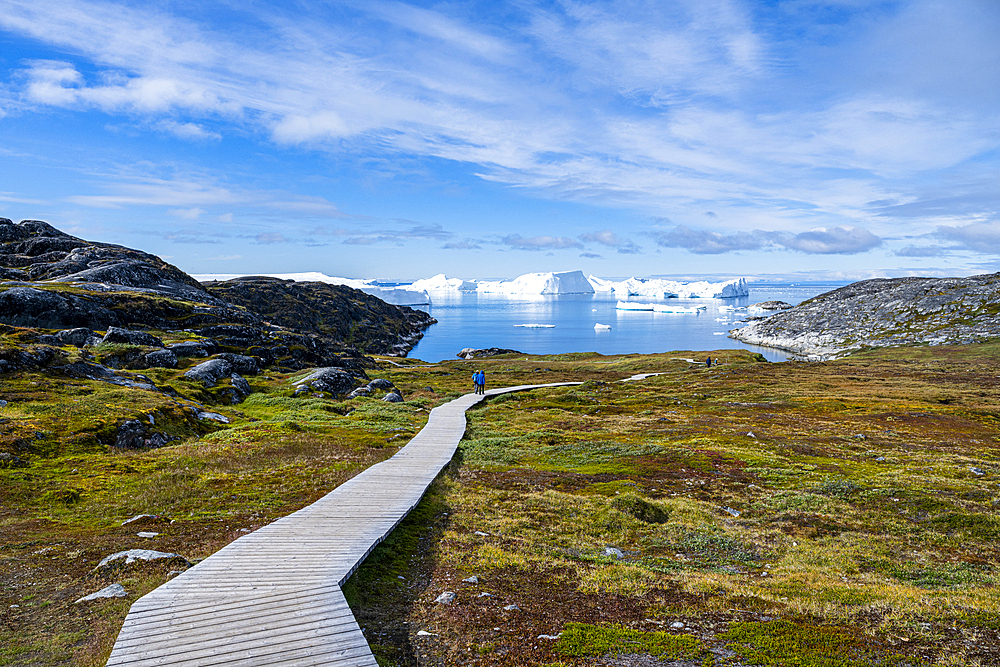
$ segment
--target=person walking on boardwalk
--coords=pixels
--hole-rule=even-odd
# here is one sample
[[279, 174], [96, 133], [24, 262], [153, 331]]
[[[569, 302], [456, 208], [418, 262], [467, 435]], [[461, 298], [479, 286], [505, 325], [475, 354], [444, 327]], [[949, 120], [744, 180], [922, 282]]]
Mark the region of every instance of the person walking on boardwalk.
[[486, 376], [484, 371], [480, 370], [479, 373], [479, 393], [484, 395], [485, 393]]
[[473, 385], [474, 383], [474, 393], [479, 395], [480, 391], [480, 377], [482, 372], [480, 370], [476, 370], [472, 375]]

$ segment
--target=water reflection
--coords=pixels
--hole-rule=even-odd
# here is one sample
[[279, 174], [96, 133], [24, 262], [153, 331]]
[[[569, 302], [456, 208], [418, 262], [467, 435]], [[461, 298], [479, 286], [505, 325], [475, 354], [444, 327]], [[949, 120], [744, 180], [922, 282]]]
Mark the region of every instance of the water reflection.
[[[751, 296], [728, 299], [669, 299], [670, 305], [707, 307], [696, 313], [662, 313], [650, 311], [621, 311], [616, 309], [617, 299], [613, 294], [575, 295], [506, 295], [448, 292], [432, 293], [432, 306], [422, 307], [440, 322], [427, 330], [424, 337], [408, 356], [430, 361], [456, 358], [457, 351], [467, 347], [483, 348], [492, 347], [509, 348], [532, 354], [594, 351], [603, 354], [652, 353], [685, 350], [749, 349], [762, 354], [771, 361], [784, 361], [790, 356], [783, 351], [744, 344], [727, 337], [728, 330], [743, 326], [742, 313], [729, 310], [768, 300], [782, 300], [794, 304], [840, 285], [771, 285], [752, 288]], [[668, 301], [634, 296], [633, 301], [652, 303]], [[549, 324], [555, 328], [529, 328], [517, 326], [524, 324]], [[595, 329], [595, 324], [611, 325], [612, 329]]]

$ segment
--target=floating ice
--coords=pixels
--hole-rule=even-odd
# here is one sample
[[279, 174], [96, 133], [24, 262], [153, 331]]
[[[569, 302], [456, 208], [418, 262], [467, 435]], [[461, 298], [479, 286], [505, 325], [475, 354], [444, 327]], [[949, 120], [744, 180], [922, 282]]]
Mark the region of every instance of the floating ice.
[[595, 330], [611, 330], [612, 328], [611, 326], [606, 324], [597, 323], [593, 326]]
[[649, 303], [645, 303], [622, 301], [618, 301], [616, 307], [617, 310], [642, 311], [652, 311], [654, 304]]
[[706, 310], [707, 306], [682, 307], [663, 304], [653, 304], [653, 312], [666, 313], [696, 313], [702, 310]]
[[525, 324], [517, 324], [513, 325], [514, 327], [529, 328], [555, 328], [555, 325], [551, 324], [523, 323]]
[[658, 298], [729, 298], [749, 295], [749, 288], [744, 277], [722, 282], [699, 281], [687, 283], [662, 279], [648, 279], [630, 278], [624, 281], [613, 281], [590, 276], [588, 279], [596, 292], [614, 292], [618, 297], [639, 296]]
[[477, 289], [477, 283], [473, 280], [471, 281], [458, 278], [448, 278], [444, 273], [428, 278], [419, 280], [408, 286], [409, 290], [433, 292], [437, 291], [442, 292], [446, 291], [451, 292], [475, 292]]
[[494, 281], [482, 281], [477, 284], [477, 291], [481, 293], [516, 295], [576, 294], [594, 294], [594, 288], [581, 271], [535, 273], [525, 274], [512, 280]]

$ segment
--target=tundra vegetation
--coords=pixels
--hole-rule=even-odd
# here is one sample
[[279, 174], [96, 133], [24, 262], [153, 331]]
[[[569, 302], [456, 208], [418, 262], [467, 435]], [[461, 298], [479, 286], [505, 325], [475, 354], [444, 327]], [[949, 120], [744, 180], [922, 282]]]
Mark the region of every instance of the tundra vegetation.
[[[0, 375], [0, 454], [0, 665], [101, 665], [132, 601], [168, 579], [172, 566], [136, 565], [110, 573], [92, 572], [102, 557], [131, 548], [157, 549], [197, 561], [247, 532], [312, 502], [357, 472], [391, 455], [424, 424], [430, 409], [469, 390], [472, 367], [485, 368], [490, 386], [582, 380], [581, 386], [537, 390], [489, 399], [468, 412], [469, 426], [457, 457], [406, 521], [368, 559], [344, 589], [381, 665], [751, 665], [849, 667], [1000, 664], [998, 398], [999, 343], [869, 350], [836, 361], [769, 364], [744, 351], [718, 351], [722, 364], [709, 368], [683, 360], [692, 353], [603, 357], [595, 354], [517, 355], [423, 366], [414, 360], [378, 361], [367, 375], [390, 380], [407, 400], [388, 404], [375, 395], [347, 400], [316, 391], [294, 393], [296, 374], [269, 368], [248, 378], [253, 392], [239, 405], [183, 375], [200, 358], [142, 371], [162, 392], [25, 368]], [[153, 424], [172, 441], [154, 450], [115, 447], [115, 435], [124, 419]], [[114, 581], [124, 584], [128, 597], [77, 604], [73, 601]], [[13, 326], [0, 335], [0, 345], [30, 351], [31, 337]], [[663, 373], [638, 382], [619, 381], [640, 371]], [[230, 420], [199, 419], [193, 404]], [[434, 602], [446, 590], [457, 594], [449, 605]], [[123, 526], [121, 522], [139, 513], [152, 516]], [[128, 351], [110, 348], [93, 352], [113, 356]], [[61, 348], [70, 362], [81, 350]]]

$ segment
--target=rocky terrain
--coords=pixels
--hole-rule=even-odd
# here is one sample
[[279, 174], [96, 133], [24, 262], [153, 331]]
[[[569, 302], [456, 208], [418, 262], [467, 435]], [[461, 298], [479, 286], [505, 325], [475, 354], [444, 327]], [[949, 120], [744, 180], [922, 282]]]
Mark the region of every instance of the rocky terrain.
[[[403, 356], [434, 320], [424, 312], [387, 304], [375, 297], [347, 287], [259, 278], [240, 279], [204, 286], [179, 269], [150, 254], [121, 246], [87, 241], [68, 235], [44, 222], [27, 219], [17, 224], [0, 218], [0, 373], [41, 372], [58, 377], [95, 380], [129, 388], [180, 393], [184, 390], [160, 384], [134, 371], [154, 368], [175, 369], [199, 387], [197, 399], [238, 404], [253, 390], [245, 378], [267, 369], [287, 373], [315, 367], [338, 369], [357, 383], [367, 379], [365, 369], [376, 365], [366, 354], [376, 353]], [[344, 394], [354, 387], [350, 381], [340, 382]]]
[[877, 279], [858, 282], [826, 293], [731, 332], [732, 337], [747, 343], [785, 349], [809, 359], [820, 360], [839, 356], [861, 348], [922, 344], [932, 345], [973, 343], [1000, 336], [1000, 273], [960, 278], [915, 278]]

